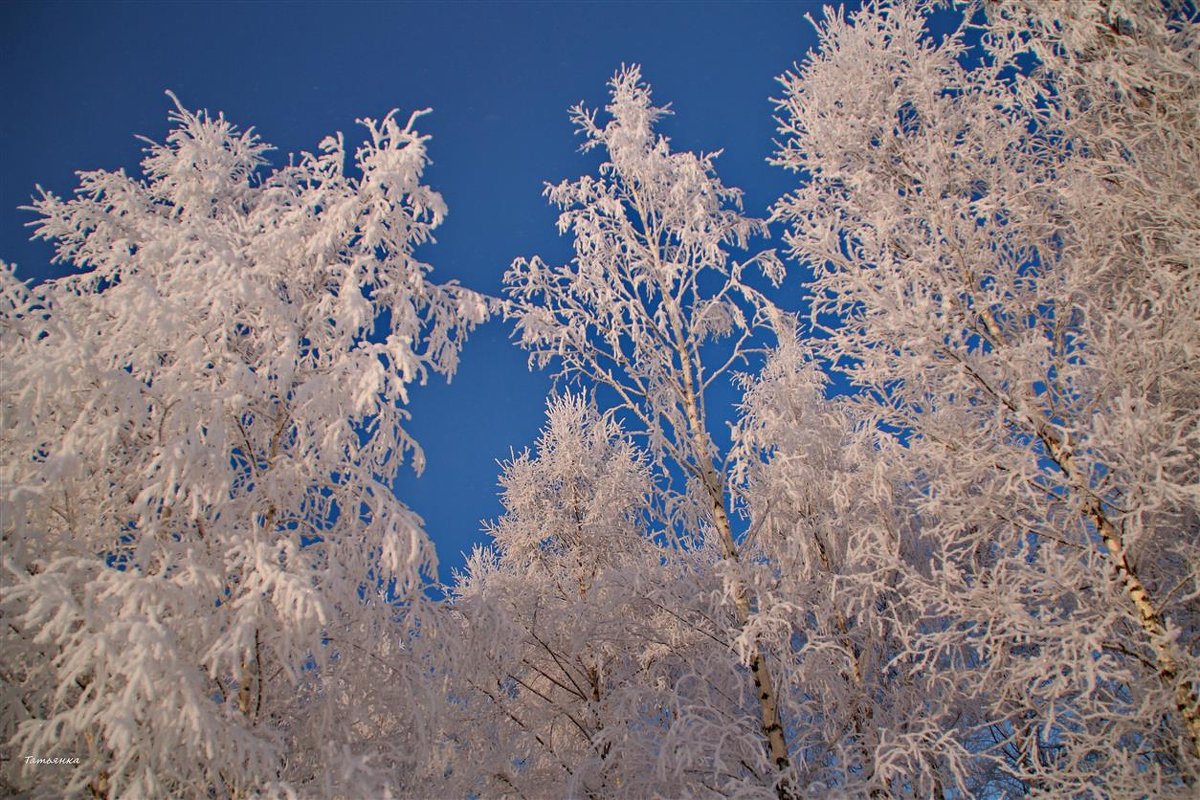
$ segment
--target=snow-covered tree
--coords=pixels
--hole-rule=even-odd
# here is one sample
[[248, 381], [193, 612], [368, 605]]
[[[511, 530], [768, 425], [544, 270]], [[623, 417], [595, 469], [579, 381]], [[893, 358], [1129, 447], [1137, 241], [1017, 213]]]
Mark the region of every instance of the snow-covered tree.
[[637, 692], [651, 609], [633, 590], [638, 576], [659, 565], [656, 548], [645, 531], [651, 483], [646, 461], [616, 427], [579, 395], [552, 398], [535, 454], [526, 451], [505, 464], [500, 483], [505, 514], [489, 527], [493, 545], [476, 549], [456, 583], [454, 608], [463, 619], [463, 653], [455, 659], [456, 696], [463, 722], [459, 738], [471, 740], [455, 769], [470, 781], [457, 792], [494, 796], [557, 797], [616, 797], [644, 776], [628, 773], [618, 753], [628, 725], [639, 722], [644, 711], [627, 696]]
[[878, 450], [881, 443], [871, 429], [855, 429], [853, 408], [845, 398], [825, 399], [826, 378], [813, 357], [809, 343], [785, 336], [759, 375], [742, 380], [745, 393], [736, 430], [735, 476], [751, 524], [743, 548], [749, 557], [771, 567], [758, 573], [755, 591], [760, 607], [751, 632], [780, 655], [779, 693], [791, 726], [790, 740], [800, 792], [808, 796], [842, 793], [853, 797], [938, 796], [955, 781], [942, 776], [972, 770], [973, 755], [961, 747], [934, 754], [932, 746], [954, 726], [964, 709], [935, 699], [936, 680], [926, 671], [906, 671], [896, 658], [904, 652], [903, 629], [912, 610], [900, 592], [898, 574], [916, 542]]
[[[531, 360], [580, 392], [552, 398], [537, 446], [502, 465], [502, 513], [440, 609], [424, 593], [435, 556], [419, 520], [391, 491], [395, 470], [423, 456], [405, 430], [409, 386], [454, 371], [463, 337], [489, 313], [486, 300], [452, 284], [435, 284], [414, 253], [446, 214], [441, 197], [421, 183], [428, 139], [394, 117], [363, 121], [369, 138], [349, 158], [341, 135], [272, 172], [263, 142], [223, 119], [178, 108], [165, 144], [150, 143], [141, 176], [88, 171], [72, 200], [42, 193], [35, 228], [78, 273], [31, 288], [0, 264], [0, 616], [0, 736], [7, 760], [0, 786], [36, 797], [668, 797], [791, 800], [800, 797], [1194, 796], [1200, 778], [1200, 19], [1193, 4], [1143, 0], [877, 1], [818, 23], [820, 48], [781, 80], [779, 163], [801, 180], [774, 208], [792, 255], [813, 270], [805, 322], [775, 307], [753, 282], [783, 278], [773, 252], [737, 259], [766, 228], [714, 174], [715, 155], [673, 152], [637, 67], [619, 71], [605, 111], [571, 110], [585, 149], [604, 154], [597, 174], [547, 187], [575, 253], [567, 265], [520, 258], [507, 270], [505, 307]], [[728, 442], [720, 400], [730, 383], [743, 393]], [[827, 370], [841, 371], [854, 391], [829, 399]], [[17, 754], [79, 762], [23, 769]]]
[[922, 613], [905, 632], [905, 659], [937, 676], [937, 698], [969, 697], [982, 714], [979, 727], [947, 729], [928, 751], [944, 757], [950, 744], [993, 757], [998, 771], [959, 781], [967, 791], [1039, 792], [1057, 795], [1128, 796], [1187, 794], [1200, 774], [1200, 466], [1200, 105], [1200, 28], [1192, 11], [1156, 2], [1031, 2], [963, 6], [959, 27], [937, 34], [934, 2], [873, 3], [853, 14], [831, 13], [820, 26], [821, 48], [782, 81], [780, 164], [803, 175], [802, 186], [777, 204], [792, 254], [814, 268], [812, 325], [822, 333], [813, 346], [856, 385], [859, 420], [904, 444], [880, 450], [917, 533], [898, 589]]
[[[734, 629], [748, 625], [755, 610], [746, 572], [727, 506], [730, 496], [724, 449], [714, 439], [706, 403], [711, 387], [762, 345], [762, 335], [773, 319], [769, 302], [742, 279], [754, 265], [777, 281], [783, 269], [771, 250], [739, 263], [729, 256], [730, 247], [746, 248], [752, 235], [766, 232], [763, 224], [740, 213], [740, 192], [724, 186], [713, 172], [714, 156], [672, 152], [668, 141], [653, 128], [666, 111], [653, 103], [637, 67], [621, 70], [613, 79], [607, 121], [579, 105], [571, 115], [585, 142], [583, 149], [602, 148], [608, 158], [597, 174], [547, 187], [547, 196], [560, 208], [559, 231], [573, 235], [575, 257], [569, 264], [551, 265], [538, 258], [516, 260], [505, 277], [511, 313], [517, 320], [518, 337], [536, 366], [556, 366], [559, 376], [596, 387], [597, 395], [641, 442], [655, 466], [661, 512], [667, 522], [667, 537], [701, 554], [707, 547], [720, 554], [716, 568], [735, 616]], [[741, 656], [747, 669], [743, 683], [757, 707], [759, 753], [729, 769], [771, 787], [783, 798], [790, 794], [788, 747], [773, 678], [775, 667], [756, 641], [747, 640]]]
[[5, 778], [46, 796], [132, 797], [369, 794], [382, 797], [420, 779], [425, 722], [419, 685], [423, 583], [435, 556], [418, 518], [393, 495], [390, 481], [408, 454], [419, 468], [421, 453], [404, 429], [408, 387], [434, 373], [452, 374], [464, 334], [488, 313], [483, 300], [453, 285], [436, 285], [413, 253], [446, 214], [442, 198], [421, 183], [428, 139], [393, 116], [363, 122], [369, 137], [353, 154], [354, 175], [340, 134], [275, 171], [265, 171], [267, 145], [223, 119], [177, 107], [166, 143], [149, 145], [140, 181], [117, 171], [84, 172], [73, 200], [44, 193], [35, 203], [37, 236], [55, 242], [58, 259], [84, 271], [31, 289], [6, 268], [0, 275], [3, 550], [3, 734], [17, 753], [79, 758], [75, 767], [30, 770]]
[[756, 698], [745, 693], [746, 670], [733, 655], [740, 628], [721, 583], [722, 552], [712, 543], [681, 552], [651, 537], [653, 479], [646, 456], [633, 447], [617, 425], [577, 396], [552, 399], [535, 455], [525, 453], [506, 464], [501, 481], [505, 513], [490, 529], [493, 547], [476, 550], [456, 585], [454, 608], [462, 623], [448, 706], [457, 752], [449, 794], [488, 797], [585, 797], [589, 798], [774, 796], [771, 772], [758, 772], [764, 753]]

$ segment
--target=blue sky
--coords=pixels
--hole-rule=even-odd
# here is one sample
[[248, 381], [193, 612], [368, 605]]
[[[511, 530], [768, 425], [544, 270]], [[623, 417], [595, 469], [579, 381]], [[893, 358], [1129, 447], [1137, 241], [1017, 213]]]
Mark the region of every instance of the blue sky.
[[[759, 216], [795, 179], [765, 162], [772, 152], [774, 78], [800, 59], [816, 38], [804, 14], [821, 15], [817, 2], [369, 3], [10, 3], [0, 8], [0, 92], [6, 108], [0, 118], [0, 258], [19, 264], [19, 276], [37, 281], [63, 271], [50, 265], [50, 245], [28, 242], [30, 214], [16, 209], [29, 201], [36, 183], [63, 195], [75, 188], [75, 170], [124, 167], [134, 173], [142, 152], [136, 134], [160, 140], [167, 130], [168, 88], [188, 107], [222, 111], [242, 128], [253, 126], [284, 161], [288, 153], [314, 149], [323, 136], [338, 130], [356, 138], [355, 118], [432, 107], [420, 128], [433, 135], [428, 183], [443, 194], [450, 208], [449, 219], [419, 256], [434, 266], [434, 276], [498, 295], [504, 270], [515, 257], [537, 254], [559, 261], [569, 258], [569, 241], [558, 237], [541, 185], [593, 171], [598, 157], [579, 154], [566, 109], [580, 100], [603, 106], [607, 81], [622, 63], [640, 63], [659, 103], [670, 102], [676, 114], [661, 127], [677, 149], [724, 150], [716, 166], [725, 184], [745, 189], [747, 212]], [[497, 516], [496, 461], [534, 441], [550, 380], [527, 371], [524, 354], [509, 342], [510, 328], [497, 320], [474, 333], [451, 386], [433, 384], [414, 393], [412, 430], [427, 452], [428, 466], [419, 479], [406, 470], [397, 483], [400, 496], [424, 517], [438, 548], [443, 579], [480, 535], [480, 520]]]

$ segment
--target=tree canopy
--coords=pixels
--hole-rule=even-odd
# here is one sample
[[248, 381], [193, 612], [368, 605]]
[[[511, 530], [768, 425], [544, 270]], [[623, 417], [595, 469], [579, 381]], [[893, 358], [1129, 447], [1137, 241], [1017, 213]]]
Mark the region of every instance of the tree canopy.
[[[340, 134], [274, 170], [257, 135], [178, 104], [166, 142], [149, 144], [141, 176], [84, 171], [73, 199], [41, 194], [35, 231], [80, 272], [33, 287], [0, 269], [2, 567], [0, 701], [4, 788], [30, 796], [652, 798], [1194, 797], [1200, 776], [1200, 17], [1193, 5], [1149, 1], [993, 4], [882, 0], [816, 20], [820, 46], [779, 79], [777, 165], [795, 175], [795, 187], [756, 218], [717, 176], [717, 154], [678, 151], [657, 127], [665, 114], [636, 65], [616, 71], [605, 107], [570, 110], [584, 147], [603, 156], [594, 173], [545, 188], [574, 254], [560, 265], [532, 256], [511, 262], [502, 299], [434, 279], [414, 253], [447, 213], [441, 196], [423, 183], [429, 140], [395, 114], [363, 121], [367, 140], [350, 151]], [[407, 430], [410, 387], [453, 373], [468, 333], [493, 312], [513, 323], [515, 342], [558, 380], [539, 439], [500, 465], [502, 512], [451, 587], [433, 586], [434, 543], [391, 485], [397, 466], [423, 457]], [[782, 232], [782, 256], [764, 242]]]

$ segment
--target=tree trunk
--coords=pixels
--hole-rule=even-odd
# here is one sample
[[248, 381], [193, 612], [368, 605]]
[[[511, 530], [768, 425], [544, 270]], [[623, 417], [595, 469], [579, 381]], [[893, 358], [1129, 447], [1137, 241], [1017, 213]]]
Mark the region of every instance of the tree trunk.
[[[691, 358], [676, 333], [676, 346], [681, 365], [686, 413], [690, 430], [691, 446], [702, 472], [703, 483], [709, 497], [713, 522], [718, 534], [724, 560], [734, 565], [740, 564], [740, 555], [725, 506], [725, 482], [716, 470], [708, 453], [708, 435], [701, 416], [692, 374]], [[768, 755], [779, 774], [776, 789], [779, 800], [794, 800], [795, 796], [786, 774], [790, 764], [786, 739], [779, 712], [779, 702], [769, 665], [759, 645], [755, 641], [749, 661], [760, 712], [760, 724]], [[750, 623], [751, 606], [746, 586], [735, 576], [732, 591], [737, 619], [743, 629]], [[679, 330], [677, 313], [672, 313], [673, 321]]]
[[1073, 489], [1085, 497], [1083, 512], [1097, 527], [1116, 578], [1136, 611], [1139, 624], [1152, 646], [1160, 680], [1172, 690], [1174, 703], [1191, 743], [1191, 754], [1200, 759], [1200, 699], [1192, 685], [1194, 676], [1182, 674], [1179, 666], [1181, 661], [1173, 639], [1169, 634], [1162, 617], [1152, 601], [1150, 595], [1126, 557], [1125, 548], [1119, 531], [1107, 516], [1099, 499], [1089, 492], [1071, 453], [1055, 433], [1044, 426], [1038, 426], [1038, 435], [1051, 457], [1071, 483]]

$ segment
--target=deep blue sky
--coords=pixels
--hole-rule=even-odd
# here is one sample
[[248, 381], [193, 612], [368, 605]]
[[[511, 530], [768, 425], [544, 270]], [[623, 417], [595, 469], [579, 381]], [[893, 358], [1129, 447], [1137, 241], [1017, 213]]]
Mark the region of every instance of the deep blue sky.
[[[554, 230], [555, 213], [541, 196], [543, 182], [575, 177], [593, 169], [598, 159], [580, 154], [566, 111], [576, 101], [603, 106], [607, 81], [622, 63], [640, 63], [659, 103], [670, 102], [676, 114], [663, 127], [677, 149], [724, 150], [717, 167], [726, 184], [745, 189], [747, 211], [759, 216], [795, 179], [765, 161], [772, 152], [774, 78], [804, 56], [815, 36], [803, 13], [821, 16], [818, 2], [374, 3], [108, 3], [10, 2], [0, 9], [0, 258], [18, 264], [20, 276], [39, 280], [54, 274], [49, 244], [27, 242], [30, 214], [16, 209], [29, 201], [36, 182], [62, 195], [75, 188], [75, 169], [136, 169], [142, 146], [135, 133], [159, 140], [167, 132], [168, 88], [188, 107], [222, 111], [242, 128], [253, 126], [283, 160], [290, 151], [313, 150], [324, 135], [341, 129], [354, 141], [358, 117], [433, 107], [419, 127], [433, 136], [427, 182], [445, 196], [451, 212], [434, 245], [419, 252], [441, 280], [454, 278], [474, 289], [498, 295], [503, 271], [517, 255], [568, 259], [570, 246]], [[494, 321], [477, 332], [465, 348], [461, 368], [450, 386], [432, 384], [414, 393], [412, 430], [425, 447], [429, 465], [419, 479], [406, 470], [398, 484], [401, 497], [423, 516], [438, 548], [443, 579], [480, 535], [480, 520], [497, 516], [496, 461], [532, 442], [541, 423], [548, 378], [527, 372], [524, 354], [509, 342], [509, 326]]]

